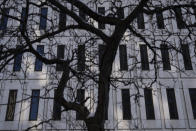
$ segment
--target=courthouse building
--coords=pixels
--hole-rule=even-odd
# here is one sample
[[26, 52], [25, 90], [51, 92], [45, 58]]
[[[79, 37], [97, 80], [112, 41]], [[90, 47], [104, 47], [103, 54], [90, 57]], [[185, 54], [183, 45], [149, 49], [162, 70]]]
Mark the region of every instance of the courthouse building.
[[[196, 27], [187, 29], [187, 25], [196, 23], [196, 8], [181, 8], [179, 7], [174, 10], [168, 10], [151, 15], [144, 13], [140, 13], [131, 25], [134, 29], [150, 42], [156, 51], [156, 55], [154, 58], [154, 52], [140, 39], [132, 34], [128, 31], [125, 33], [120, 45], [113, 65], [112, 80], [108, 110], [105, 122], [105, 128], [109, 131], [127, 131], [131, 130], [146, 131], [196, 131], [196, 59], [195, 55]], [[74, 111], [63, 111], [63, 108], [53, 99], [63, 70], [62, 66], [57, 64], [46, 65], [30, 53], [23, 53], [15, 56], [0, 73], [0, 131], [22, 131], [34, 126], [31, 130], [40, 131], [80, 130], [85, 129], [85, 124], [81, 119], [79, 114]], [[45, 39], [33, 45], [36, 51], [47, 58], [57, 58], [66, 60], [73, 57], [71, 67], [77, 71], [89, 74], [92, 78], [85, 79], [80, 81], [75, 77], [71, 77], [65, 90], [64, 95], [67, 100], [80, 102], [89, 97], [85, 104], [91, 112], [91, 116], [95, 111], [97, 102], [97, 85], [93, 80], [97, 78], [99, 62], [104, 50], [104, 43], [93, 34], [86, 31], [76, 30], [70, 30]], [[29, 33], [34, 37], [38, 37], [51, 30], [51, 27], [60, 28], [74, 23], [74, 21], [70, 16], [56, 11], [48, 6], [38, 7], [31, 5], [29, 11], [31, 14], [28, 19], [28, 24]], [[8, 15], [16, 16], [22, 20], [25, 16], [26, 8], [26, 4], [20, 1], [18, 5], [14, 2], [17, 7], [17, 11], [12, 8], [3, 8], [1, 4], [1, 12], [4, 11], [4, 15], [0, 15], [0, 31], [1, 35], [0, 42], [1, 51], [14, 47], [19, 48], [21, 43], [23, 43], [20, 33], [16, 33], [23, 25], [19, 22], [8, 17]], [[95, 3], [84, 1], [92, 10], [102, 15], [124, 19], [137, 5], [138, 1], [136, 0], [129, 6], [129, 0], [123, 0], [117, 4], [119, 10], [115, 10], [110, 0], [101, 0]], [[114, 26], [97, 22], [75, 7], [66, 2], [64, 6], [72, 10], [86, 22], [87, 22], [109, 35], [113, 34]], [[159, 8], [174, 4], [176, 0], [164, 0], [164, 2], [155, 4]], [[186, 0], [183, 4], [189, 3]], [[193, 13], [187, 14], [188, 11]]]

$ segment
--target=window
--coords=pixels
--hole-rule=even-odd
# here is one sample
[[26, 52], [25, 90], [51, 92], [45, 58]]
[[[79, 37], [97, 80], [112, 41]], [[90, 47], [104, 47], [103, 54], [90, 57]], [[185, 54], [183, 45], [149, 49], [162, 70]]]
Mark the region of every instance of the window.
[[119, 19], [124, 19], [124, 8], [121, 7], [117, 9], [117, 15]]
[[87, 21], [86, 16], [86, 14], [81, 10], [79, 10], [79, 15], [82, 20]]
[[[64, 50], [65, 46], [63, 45], [58, 45], [57, 48], [57, 58], [60, 59], [64, 59]], [[56, 67], [56, 71], [63, 71], [63, 67], [62, 64], [57, 64]]]
[[[102, 15], [105, 15], [105, 8], [103, 7], [98, 7], [98, 13]], [[101, 29], [105, 29], [105, 24], [100, 22], [98, 24], [98, 28]]]
[[175, 10], [174, 11], [176, 16], [177, 27], [180, 29], [185, 29], [186, 27], [186, 25], [184, 21], [183, 20], [182, 11], [181, 13], [181, 8], [177, 7], [173, 9]]
[[3, 45], [0, 45], [0, 58], [2, 56], [3, 50]]
[[[42, 64], [43, 66], [41, 59], [40, 61], [37, 57], [35, 63], [35, 71], [42, 71]], [[44, 45], [38, 45], [37, 48], [37, 52], [41, 55], [43, 56], [44, 54]]]
[[160, 45], [162, 58], [163, 66], [163, 70], [171, 70], [170, 61], [169, 57], [168, 46], [166, 44], [162, 44]]
[[130, 96], [129, 89], [123, 89], [121, 90], [122, 96], [122, 106], [123, 116], [123, 120], [130, 120], [131, 118], [131, 109], [130, 100]]
[[2, 14], [3, 13], [1, 18], [0, 29], [1, 30], [6, 30], [7, 26], [8, 18], [6, 15], [9, 15], [9, 9], [6, 8], [2, 10]]
[[60, 12], [59, 17], [59, 28], [61, 29], [65, 27], [66, 27], [66, 14], [62, 12]]
[[193, 68], [192, 69], [192, 64], [189, 51], [189, 48], [187, 44], [181, 44], [181, 49], [184, 62], [185, 71], [186, 70], [192, 70]]
[[[22, 53], [18, 54], [17, 54], [14, 59], [14, 62], [13, 71], [20, 71], [21, 67], [22, 59]], [[22, 46], [16, 46], [16, 49], [20, 48]]]
[[127, 54], [126, 45], [121, 45], [119, 46], [120, 58], [120, 70], [128, 70], [127, 58]]
[[26, 15], [26, 8], [22, 8], [21, 17], [20, 29], [22, 30], [24, 28], [24, 24]]
[[145, 104], [146, 110], [146, 116], [147, 120], [154, 120], [155, 118], [154, 110], [153, 99], [152, 94], [152, 90], [150, 89], [145, 88], [144, 91]]
[[37, 120], [38, 113], [39, 99], [40, 94], [40, 90], [32, 90], [31, 103], [30, 107], [30, 111], [29, 120]]
[[103, 57], [106, 46], [104, 45], [99, 45], [99, 68], [101, 65], [102, 61], [102, 57]]
[[9, 95], [7, 108], [5, 121], [6, 120], [7, 121], [13, 121], [14, 120], [14, 116], [16, 103], [17, 94], [17, 90], [10, 90]]
[[[54, 99], [53, 109], [53, 117], [52, 115], [53, 120], [61, 120], [61, 105], [58, 103], [59, 102]], [[54, 92], [54, 98], [58, 95], [57, 93], [57, 89], [55, 89]]]
[[85, 45], [78, 45], [78, 66], [77, 64], [78, 68], [78, 71], [84, 71], [85, 69]]
[[149, 70], [149, 63], [148, 59], [147, 46], [145, 45], [140, 45], [140, 49], [141, 59], [142, 70]]
[[195, 21], [196, 19], [196, 8], [193, 8], [194, 13], [195, 17]]
[[108, 120], [108, 105], [106, 106], [105, 115], [105, 120]]
[[[78, 103], [80, 103], [84, 101], [85, 97], [85, 90], [83, 89], [77, 89], [77, 98], [76, 98]], [[77, 112], [76, 113], [76, 120], [82, 120], [82, 116]]]
[[137, 17], [137, 21], [138, 29], [145, 29], [144, 18], [144, 17], [143, 13], [139, 13]]
[[[156, 13], [157, 23], [158, 29], [164, 29], [165, 27], [164, 26], [164, 22], [163, 13], [162, 12], [158, 12]], [[160, 7], [160, 9], [161, 9], [161, 8]]]
[[192, 107], [193, 115], [194, 119], [196, 119], [196, 89], [192, 88], [190, 89], [189, 90], [190, 98]]
[[178, 114], [176, 102], [175, 94], [174, 89], [166, 89], [167, 94], [168, 104], [169, 109], [170, 119], [178, 119]]
[[47, 13], [48, 9], [46, 8], [41, 8], [41, 13], [40, 20], [40, 24], [39, 29], [42, 30], [46, 29], [47, 23]]

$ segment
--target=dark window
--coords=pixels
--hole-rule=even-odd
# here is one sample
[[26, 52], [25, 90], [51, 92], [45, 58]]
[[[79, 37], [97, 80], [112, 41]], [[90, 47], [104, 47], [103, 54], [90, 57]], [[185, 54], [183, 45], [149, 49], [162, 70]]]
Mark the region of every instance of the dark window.
[[78, 45], [78, 71], [84, 71], [85, 69], [85, 45]]
[[79, 15], [82, 20], [87, 21], [86, 16], [86, 14], [81, 10], [79, 10]]
[[[57, 58], [60, 59], [64, 59], [64, 50], [65, 46], [63, 45], [58, 45], [57, 48]], [[63, 67], [62, 64], [57, 64], [56, 67], [56, 71], [63, 71]]]
[[131, 109], [130, 100], [130, 96], [129, 89], [123, 89], [121, 90], [122, 92], [122, 106], [123, 116], [123, 120], [130, 120], [131, 118]]
[[147, 46], [145, 45], [140, 45], [140, 49], [141, 59], [142, 70], [149, 70], [149, 63], [148, 59]]
[[138, 29], [145, 29], [144, 18], [144, 17], [143, 13], [139, 13], [137, 17], [137, 21]]
[[[98, 7], [98, 13], [102, 15], [105, 15], [105, 8], [103, 7]], [[101, 29], [105, 29], [105, 24], [100, 22], [98, 24], [98, 28]]]
[[180, 29], [185, 29], [186, 27], [185, 22], [183, 20], [182, 11], [181, 13], [181, 8], [177, 7], [173, 9], [175, 10], [174, 11], [176, 16], [177, 27]]
[[26, 8], [22, 8], [21, 17], [20, 29], [23, 29], [24, 28], [24, 24], [26, 15]]
[[[35, 63], [35, 71], [42, 71], [42, 64], [43, 66], [41, 59], [40, 61], [37, 57]], [[37, 48], [37, 52], [41, 55], [43, 56], [44, 54], [44, 45], [38, 45]]]
[[104, 51], [106, 47], [105, 45], [99, 45], [99, 67], [101, 66], [102, 58], [103, 60]]
[[[3, 45], [0, 45], [0, 58], [2, 56], [3, 50]], [[1, 61], [1, 60], [0, 59], [0, 61]]]
[[[61, 120], [61, 106], [59, 102], [54, 99], [53, 110], [53, 117], [52, 115], [53, 120]], [[54, 91], [54, 98], [58, 95], [57, 92], [56, 88]]]
[[[13, 71], [20, 71], [21, 67], [22, 59], [22, 53], [18, 54], [17, 54], [14, 59], [14, 62]], [[22, 46], [17, 46], [16, 49], [20, 48]]]
[[183, 44], [181, 45], [182, 55], [183, 57], [185, 70], [192, 70], [193, 68], [192, 67], [191, 56], [190, 58], [189, 48], [187, 44]]
[[155, 119], [154, 108], [153, 99], [152, 94], [152, 90], [150, 89], [144, 89], [144, 96], [145, 100], [146, 112], [146, 116], [148, 120], [154, 120]]
[[194, 13], [195, 17], [195, 21], [196, 19], [196, 8], [193, 8]]
[[166, 89], [168, 102], [170, 117], [170, 119], [178, 119], [178, 114], [176, 102], [175, 93], [174, 89]]
[[171, 70], [170, 61], [169, 57], [168, 46], [166, 44], [162, 44], [160, 45], [161, 49], [161, 51], [163, 66], [163, 70]]
[[10, 90], [9, 95], [7, 108], [5, 121], [6, 120], [7, 121], [13, 121], [14, 120], [14, 116], [16, 103], [17, 94], [17, 90]]
[[196, 89], [192, 88], [190, 89], [189, 90], [189, 91], [191, 102], [193, 114], [194, 119], [196, 119]]
[[62, 12], [60, 12], [59, 17], [59, 28], [61, 29], [65, 27], [66, 27], [66, 14]]
[[[80, 103], [84, 101], [85, 97], [85, 90], [83, 89], [77, 89], [77, 98], [76, 98], [78, 103]], [[77, 112], [76, 113], [76, 120], [82, 120], [82, 116]]]
[[41, 12], [40, 21], [40, 25], [39, 29], [42, 30], [46, 29], [47, 23], [47, 15], [48, 9], [46, 8], [41, 8]]
[[30, 111], [29, 120], [37, 120], [38, 112], [39, 102], [40, 90], [32, 90], [31, 103], [30, 107]]
[[6, 15], [9, 15], [9, 9], [5, 8], [7, 9], [4, 9], [2, 10], [2, 14], [0, 26], [0, 30], [6, 30], [7, 26], [8, 18]]
[[120, 70], [128, 70], [127, 58], [127, 54], [126, 45], [121, 45], [119, 46], [120, 58]]
[[121, 7], [117, 9], [117, 15], [119, 19], [124, 19], [124, 8]]
[[164, 26], [164, 22], [163, 13], [162, 12], [158, 12], [156, 13], [157, 23], [158, 29], [164, 29], [165, 27]]
[[105, 120], [108, 120], [108, 105], [106, 106], [105, 115]]

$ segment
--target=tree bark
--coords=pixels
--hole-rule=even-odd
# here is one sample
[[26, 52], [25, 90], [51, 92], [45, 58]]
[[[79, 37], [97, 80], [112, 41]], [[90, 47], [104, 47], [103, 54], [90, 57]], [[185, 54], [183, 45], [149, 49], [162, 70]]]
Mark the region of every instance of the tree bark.
[[97, 121], [90, 121], [92, 122], [87, 122], [86, 124], [88, 131], [105, 131], [104, 126], [104, 124], [102, 124]]

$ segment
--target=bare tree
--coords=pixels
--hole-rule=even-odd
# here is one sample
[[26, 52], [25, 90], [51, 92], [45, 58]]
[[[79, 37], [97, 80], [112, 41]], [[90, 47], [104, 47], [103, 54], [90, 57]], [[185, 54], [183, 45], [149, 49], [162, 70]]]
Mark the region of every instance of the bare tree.
[[[28, 54], [26, 58], [34, 57], [45, 64], [51, 70], [48, 70], [50, 81], [44, 88], [50, 92], [52, 85], [57, 85], [55, 100], [63, 107], [63, 112], [73, 110], [77, 112], [85, 123], [86, 127], [89, 131], [104, 131], [104, 125], [110, 97], [109, 94], [111, 88], [118, 88], [118, 82], [127, 85], [134, 85], [137, 90], [134, 95], [136, 102], [140, 96], [139, 88], [151, 88], [153, 84], [157, 82], [158, 73], [160, 68], [168, 69], [167, 65], [162, 66], [162, 62], [169, 61], [166, 59], [162, 60], [160, 55], [156, 52], [164, 49], [168, 49], [175, 52], [170, 59], [175, 60], [175, 55], [182, 53], [181, 46], [185, 42], [194, 47], [195, 35], [195, 23], [192, 18], [196, 16], [195, 12], [196, 4], [193, 0], [184, 1], [176, 0], [171, 1], [155, 0], [137, 0], [133, 1], [123, 0], [91, 0], [87, 1], [73, 0], [26, 0], [20, 1], [8, 0], [1, 0], [1, 4], [0, 12], [2, 16], [1, 27], [1, 38], [0, 69], [1, 73], [6, 75], [2, 76], [2, 81], [8, 77], [20, 77], [17, 72], [10, 71], [10, 64], [19, 54]], [[150, 61], [142, 61], [138, 59], [139, 52], [130, 46], [130, 50], [136, 53], [121, 57], [125, 59], [131, 59], [132, 63], [125, 63], [125, 66], [121, 65], [120, 69], [112, 69], [120, 43], [128, 43], [138, 41], [145, 45], [143, 52], [146, 47], [151, 51]], [[97, 92], [95, 98], [88, 97], [81, 101], [73, 94], [78, 89], [89, 89], [93, 87]], [[29, 69], [32, 63], [27, 61], [22, 69], [24, 79], [27, 79]], [[40, 42], [47, 46], [47, 52], [40, 54], [39, 50], [35, 49], [35, 45], [39, 45]], [[58, 45], [65, 45], [60, 47], [66, 50], [66, 54], [62, 56], [54, 53]], [[89, 99], [94, 100], [96, 104], [92, 107], [84, 105]], [[146, 65], [142, 65], [142, 70], [148, 70], [147, 73], [142, 73], [140, 65], [144, 62], [150, 63], [151, 69]], [[48, 7], [48, 15], [38, 11], [45, 7]], [[149, 16], [144, 23], [139, 23], [139, 18], [144, 19], [142, 15]], [[174, 19], [177, 19], [177, 25], [179, 29], [172, 29]], [[179, 71], [184, 70], [173, 63], [169, 63]], [[145, 83], [142, 76], [150, 77], [150, 82]], [[98, 46], [101, 42], [104, 47], [100, 53], [98, 50]], [[180, 45], [175, 45], [173, 39], [179, 38]], [[108, 6], [107, 11], [102, 8], [98, 8], [98, 5], [103, 6]], [[69, 89], [71, 98], [67, 99], [69, 96], [64, 95]], [[132, 77], [127, 80], [122, 79], [128, 74]], [[85, 56], [81, 56], [82, 48], [85, 48]], [[41, 98], [46, 99], [54, 99], [47, 97], [47, 93]], [[161, 22], [154, 21], [155, 14]], [[55, 71], [55, 67], [63, 71], [59, 73]], [[40, 124], [51, 121], [52, 117], [47, 120], [40, 123]], [[10, 22], [8, 26], [4, 24], [9, 19]], [[47, 21], [47, 28], [42, 22]], [[72, 86], [68, 83], [71, 81], [74, 83]], [[168, 14], [163, 18], [162, 13]], [[98, 61], [98, 54], [102, 54]], [[91, 112], [92, 108], [95, 108], [94, 113]], [[145, 29], [146, 24], [151, 25]], [[164, 43], [167, 46], [159, 46]], [[29, 128], [30, 129], [39, 125], [39, 124]], [[125, 51], [124, 46], [121, 51]], [[123, 9], [125, 13], [123, 16]], [[163, 30], [156, 30], [158, 28]], [[189, 70], [191, 67], [187, 67]]]

